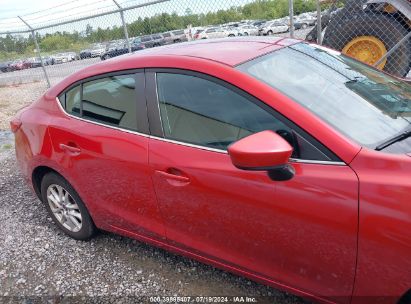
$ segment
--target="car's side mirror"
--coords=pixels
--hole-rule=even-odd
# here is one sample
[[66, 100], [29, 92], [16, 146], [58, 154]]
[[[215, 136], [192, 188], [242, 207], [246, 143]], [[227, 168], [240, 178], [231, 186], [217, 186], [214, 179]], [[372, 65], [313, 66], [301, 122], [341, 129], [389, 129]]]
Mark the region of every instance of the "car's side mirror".
[[275, 132], [268, 130], [253, 134], [231, 144], [228, 148], [228, 152], [231, 158], [233, 165], [238, 168], [243, 170], [262, 171], [267, 171], [269, 176], [272, 180], [281, 181], [289, 180], [294, 176], [295, 172], [294, 168], [290, 165], [288, 163], [293, 151], [293, 149], [288, 142]]

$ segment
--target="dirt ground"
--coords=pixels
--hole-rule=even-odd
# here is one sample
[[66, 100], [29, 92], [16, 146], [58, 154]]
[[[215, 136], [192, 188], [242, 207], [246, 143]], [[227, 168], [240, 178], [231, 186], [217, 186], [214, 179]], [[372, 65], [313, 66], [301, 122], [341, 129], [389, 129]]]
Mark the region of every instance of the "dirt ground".
[[44, 82], [32, 82], [34, 83], [17, 84], [6, 86], [0, 86], [0, 130], [9, 130], [9, 122], [11, 118], [15, 115], [18, 110], [28, 105], [34, 101], [39, 97], [45, 92], [47, 88]]

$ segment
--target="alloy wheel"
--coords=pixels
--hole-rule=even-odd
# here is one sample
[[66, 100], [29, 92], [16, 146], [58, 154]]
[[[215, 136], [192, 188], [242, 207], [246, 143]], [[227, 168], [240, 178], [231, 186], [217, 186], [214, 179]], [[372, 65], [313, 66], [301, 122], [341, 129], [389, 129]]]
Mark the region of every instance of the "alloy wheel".
[[61, 186], [56, 184], [51, 184], [47, 189], [47, 200], [51, 210], [53, 214], [63, 227], [72, 232], [77, 232], [81, 230], [82, 226], [82, 216], [79, 207], [73, 198], [68, 191]]

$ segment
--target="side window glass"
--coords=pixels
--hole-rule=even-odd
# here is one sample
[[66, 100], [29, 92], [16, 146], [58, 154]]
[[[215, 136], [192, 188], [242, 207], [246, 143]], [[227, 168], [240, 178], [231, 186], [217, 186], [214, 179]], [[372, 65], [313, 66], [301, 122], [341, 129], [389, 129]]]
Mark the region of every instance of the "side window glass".
[[265, 130], [273, 130], [292, 137], [291, 130], [280, 121], [258, 106], [244, 97], [223, 86], [201, 78], [187, 75], [164, 73], [158, 73], [157, 78], [161, 117], [165, 136], [167, 138], [217, 149], [227, 149], [229, 144], [251, 134]]
[[75, 116], [80, 116], [80, 85], [78, 85], [73, 88], [58, 96], [58, 98], [62, 106], [65, 110], [68, 113]]
[[133, 75], [122, 75], [120, 76], [112, 76], [92, 81], [87, 82], [83, 84], [83, 101], [82, 99], [83, 118], [110, 125], [132, 130], [137, 130], [137, 108], [135, 90], [135, 80]]
[[76, 116], [80, 116], [80, 85], [78, 85], [73, 88], [59, 95], [58, 98], [62, 107], [64, 108], [66, 112], [72, 115]]
[[66, 92], [65, 102], [66, 104], [66, 110], [69, 114], [77, 116], [80, 116], [80, 85], [79, 85]]
[[189, 75], [169, 73], [157, 73], [157, 89], [162, 126], [165, 138], [207, 147], [224, 150], [232, 143], [246, 136], [265, 130], [270, 130], [274, 131], [290, 143], [294, 148], [292, 157], [308, 160], [319, 160], [326, 161], [331, 159], [309, 141], [289, 127], [282, 121], [247, 98], [220, 84], [201, 78]]

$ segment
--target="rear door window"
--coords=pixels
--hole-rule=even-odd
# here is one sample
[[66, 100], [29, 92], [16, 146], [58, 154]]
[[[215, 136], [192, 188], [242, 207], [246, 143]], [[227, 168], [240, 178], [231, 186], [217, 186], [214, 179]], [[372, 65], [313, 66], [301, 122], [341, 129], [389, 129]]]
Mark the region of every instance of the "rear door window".
[[137, 99], [135, 78], [135, 74], [112, 76], [84, 82], [81, 86], [80, 84], [60, 94], [58, 98], [62, 106], [68, 114], [80, 117], [84, 119], [129, 130], [137, 131]]
[[82, 115], [83, 118], [132, 130], [137, 130], [137, 122], [136, 118], [137, 108], [135, 90], [135, 80], [133, 75], [123, 75], [119, 76], [113, 76], [92, 81], [83, 84]]
[[68, 113], [75, 116], [80, 116], [80, 99], [81, 101], [80, 92], [80, 85], [77, 85], [59, 96], [58, 98], [62, 106], [66, 111]]

